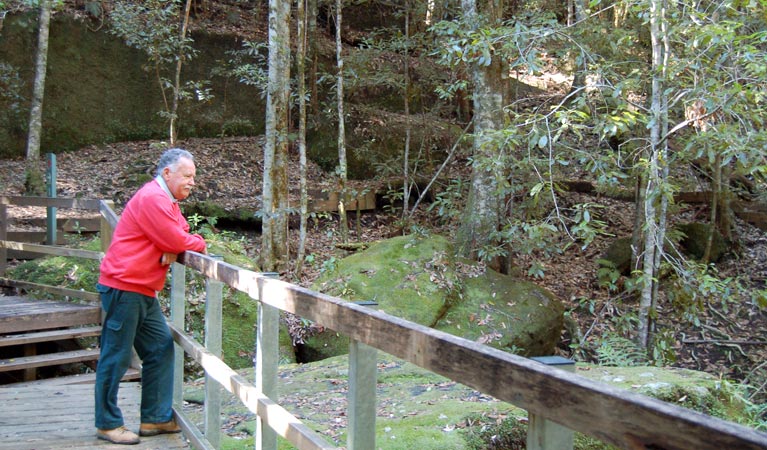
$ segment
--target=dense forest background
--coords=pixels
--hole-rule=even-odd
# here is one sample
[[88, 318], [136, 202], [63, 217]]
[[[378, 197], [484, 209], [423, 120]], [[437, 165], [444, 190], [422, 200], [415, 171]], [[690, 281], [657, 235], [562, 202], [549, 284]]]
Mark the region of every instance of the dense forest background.
[[[184, 144], [202, 158], [221, 158], [232, 169], [197, 193], [196, 203], [218, 198], [225, 207], [210, 216], [238, 215], [245, 208], [258, 217], [257, 253], [260, 267], [307, 284], [313, 272], [306, 255], [338, 257], [311, 245], [334, 246], [395, 235], [439, 232], [453, 237], [457, 256], [476, 260], [499, 272], [534, 280], [558, 295], [568, 306], [560, 353], [601, 363], [674, 365], [706, 370], [741, 382], [764, 421], [767, 388], [764, 248], [766, 144], [767, 4], [757, 1], [591, 1], [441, 2], [405, 0], [397, 2], [270, 2], [239, 0], [139, 1], [7, 1], [0, 2], [0, 87], [2, 155], [8, 168], [0, 188], [34, 190], [42, 152], [72, 151], [63, 158], [82, 158], [94, 171], [79, 179], [92, 180], [106, 175], [98, 161], [119, 161], [107, 179], [138, 163], [127, 158], [158, 146]], [[378, 213], [365, 225], [380, 232], [356, 231], [346, 206], [366, 191], [378, 194]], [[311, 181], [338, 196], [332, 212], [324, 215], [308, 210]], [[330, 242], [311, 234], [311, 220], [327, 220], [335, 229]], [[236, 205], [226, 203], [228, 189], [244, 194]], [[45, 15], [53, 12], [49, 38]], [[97, 41], [100, 48], [77, 45]]]

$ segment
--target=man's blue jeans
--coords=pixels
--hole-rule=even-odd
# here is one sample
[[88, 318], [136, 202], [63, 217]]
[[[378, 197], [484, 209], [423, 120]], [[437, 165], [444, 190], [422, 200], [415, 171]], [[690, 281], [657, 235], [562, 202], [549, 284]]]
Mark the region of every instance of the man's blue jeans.
[[118, 391], [120, 382], [130, 365], [133, 346], [142, 362], [142, 378], [141, 423], [162, 423], [172, 419], [173, 374], [174, 354], [173, 341], [157, 299], [140, 294], [96, 285], [101, 297], [102, 307], [106, 314], [102, 328], [100, 356], [97, 368], [95, 391], [95, 424], [98, 429], [112, 429], [124, 425], [122, 413], [117, 404]]

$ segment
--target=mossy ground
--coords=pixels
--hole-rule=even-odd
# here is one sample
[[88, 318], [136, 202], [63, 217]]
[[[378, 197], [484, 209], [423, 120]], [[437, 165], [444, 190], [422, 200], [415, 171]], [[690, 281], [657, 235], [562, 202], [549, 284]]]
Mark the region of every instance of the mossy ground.
[[[522, 449], [526, 434], [526, 411], [483, 394], [387, 354], [378, 352], [377, 387], [376, 448], [387, 450], [431, 449], [465, 450]], [[283, 365], [279, 372], [279, 403], [295, 416], [335, 445], [346, 445], [348, 373], [348, 358], [344, 355], [313, 363]], [[648, 367], [620, 368], [578, 364], [577, 374], [590, 379], [664, 400], [670, 403], [707, 413], [726, 412], [728, 420], [735, 420], [743, 414], [742, 405], [737, 401], [735, 388], [705, 373], [690, 370]], [[252, 448], [255, 417], [237, 400], [227, 392], [222, 403], [222, 415], [228, 433], [221, 448], [236, 450]], [[184, 398], [188, 403], [187, 412], [197, 423], [202, 421], [203, 386], [200, 381], [185, 385]], [[616, 449], [589, 436], [574, 433], [574, 448], [580, 450]], [[294, 448], [287, 442], [280, 439], [279, 449]], [[252, 370], [239, 371], [249, 379], [253, 379]]]

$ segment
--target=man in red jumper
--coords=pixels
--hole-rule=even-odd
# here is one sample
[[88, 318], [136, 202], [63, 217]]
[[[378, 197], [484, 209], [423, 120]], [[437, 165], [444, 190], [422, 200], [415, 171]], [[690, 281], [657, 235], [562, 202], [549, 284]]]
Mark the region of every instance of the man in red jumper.
[[150, 436], [181, 431], [172, 416], [173, 371], [174, 355], [173, 341], [156, 296], [163, 287], [170, 264], [176, 261], [176, 255], [188, 250], [205, 253], [207, 245], [200, 235], [188, 233], [190, 228], [177, 203], [187, 198], [193, 186], [196, 169], [192, 154], [183, 149], [169, 149], [160, 157], [156, 177], [137, 191], [127, 204], [114, 232], [111, 244], [100, 266], [100, 277], [97, 286], [105, 316], [102, 328], [100, 357], [97, 368], [95, 391], [95, 422], [98, 438], [118, 444], [138, 444], [139, 436], [125, 427], [121, 411], [117, 405], [117, 397], [120, 381], [128, 369], [134, 347], [142, 362], [142, 387], [140, 436]]

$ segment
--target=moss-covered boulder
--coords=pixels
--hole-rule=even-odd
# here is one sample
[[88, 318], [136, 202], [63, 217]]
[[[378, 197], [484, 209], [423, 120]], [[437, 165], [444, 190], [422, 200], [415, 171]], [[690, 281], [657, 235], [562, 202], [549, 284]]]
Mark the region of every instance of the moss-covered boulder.
[[693, 370], [669, 367], [640, 366], [632, 367], [609, 367], [578, 363], [576, 373], [593, 380], [647, 396], [723, 419], [747, 424], [750, 420], [745, 404], [733, 384], [707, 373]]
[[[547, 355], [552, 353], [557, 342], [563, 325], [563, 304], [548, 291], [531, 283], [486, 270], [475, 263], [454, 258], [452, 244], [442, 236], [419, 237], [403, 236], [375, 243], [369, 249], [340, 260], [334, 269], [327, 272], [315, 282], [313, 289], [351, 301], [376, 301], [378, 309], [394, 316], [523, 355]], [[300, 360], [309, 361], [342, 354], [348, 351], [347, 339], [329, 329], [307, 339], [298, 350]]]
[[622, 275], [629, 275], [631, 270], [631, 262], [632, 254], [631, 243], [632, 239], [631, 236], [616, 238], [607, 248], [599, 261], [600, 267], [606, 267], [614, 269]]
[[484, 343], [525, 356], [536, 356], [551, 355], [559, 339], [564, 323], [564, 306], [552, 293], [531, 282], [517, 279], [489, 270], [480, 276], [465, 279], [463, 285], [463, 300], [454, 304], [434, 328], [472, 340]]
[[[707, 242], [711, 228], [711, 224], [696, 222], [691, 223], [681, 224], [675, 227], [686, 235], [680, 240], [680, 245], [686, 254], [696, 259], [702, 259], [705, 253]], [[714, 233], [711, 247], [710, 262], [716, 262], [728, 251], [728, 244], [725, 239], [718, 230], [714, 229]]]

